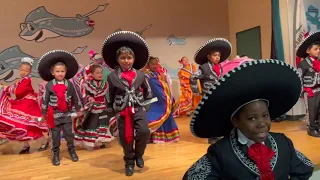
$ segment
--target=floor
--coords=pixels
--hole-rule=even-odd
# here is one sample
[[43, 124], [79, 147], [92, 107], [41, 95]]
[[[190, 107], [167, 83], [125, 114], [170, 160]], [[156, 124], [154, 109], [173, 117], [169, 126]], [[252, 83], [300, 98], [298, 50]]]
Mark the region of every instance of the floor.
[[[69, 159], [65, 143], [62, 144], [62, 156], [61, 165], [57, 167], [52, 166], [50, 161], [51, 155], [49, 150], [41, 153], [37, 152], [38, 147], [40, 146], [39, 142], [32, 142], [31, 146], [32, 150], [31, 154], [25, 155], [19, 155], [18, 153], [21, 149], [23, 145], [13, 142], [0, 146], [0, 168], [1, 180], [49, 180], [68, 180], [75, 179], [80, 180], [82, 179], [103, 180], [107, 179], [118, 180], [128, 179], [124, 174], [124, 166], [122, 158], [122, 148], [115, 142], [110, 143], [109, 147], [105, 149], [92, 151], [83, 150], [79, 150], [78, 154], [80, 158], [79, 162], [74, 163]], [[179, 143], [161, 144], [152, 144], [148, 145], [145, 156], [146, 166], [143, 170], [136, 170], [134, 176], [129, 178], [133, 180], [140, 179], [154, 180], [159, 179], [164, 177], [168, 180], [177, 180], [181, 179], [186, 170], [200, 157], [206, 152], [208, 145], [206, 139], [199, 139], [192, 136], [189, 129], [189, 118], [177, 118], [177, 122], [181, 133], [181, 139]], [[312, 179], [320, 180], [320, 158], [319, 154], [320, 144], [320, 138], [314, 138], [307, 136], [302, 122], [298, 122], [284, 121], [284, 122], [272, 124], [272, 131], [277, 132], [282, 132], [292, 139], [296, 148], [303, 152], [307, 156], [317, 165], [316, 170]]]

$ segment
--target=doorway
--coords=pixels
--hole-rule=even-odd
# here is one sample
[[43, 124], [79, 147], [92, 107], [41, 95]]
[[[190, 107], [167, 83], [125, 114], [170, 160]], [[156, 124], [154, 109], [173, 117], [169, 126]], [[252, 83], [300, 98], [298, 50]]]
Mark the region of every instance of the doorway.
[[256, 59], [260, 59], [262, 58], [261, 41], [261, 30], [260, 26], [258, 26], [236, 33], [236, 41], [237, 51], [237, 55], [246, 55], [251, 58]]

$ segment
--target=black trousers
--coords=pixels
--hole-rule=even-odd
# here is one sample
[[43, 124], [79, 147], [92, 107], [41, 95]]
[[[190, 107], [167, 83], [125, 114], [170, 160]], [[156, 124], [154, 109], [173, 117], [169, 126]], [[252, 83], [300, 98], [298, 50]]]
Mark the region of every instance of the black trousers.
[[63, 130], [65, 140], [67, 141], [68, 150], [71, 151], [75, 149], [74, 142], [74, 135], [72, 129], [72, 120], [71, 116], [67, 116], [69, 117], [65, 117], [55, 118], [55, 127], [50, 129], [51, 134], [52, 138], [52, 151], [53, 153], [58, 152], [60, 151], [61, 137], [61, 130]]
[[148, 141], [150, 137], [150, 131], [148, 127], [148, 124], [146, 115], [146, 111], [144, 111], [141, 107], [141, 110], [136, 111], [132, 118], [133, 119], [132, 123], [135, 134], [134, 140], [130, 143], [128, 145], [125, 139], [125, 133], [124, 118], [120, 116], [118, 120], [118, 125], [120, 142], [123, 148], [124, 152], [125, 167], [130, 166], [131, 166], [135, 164], [135, 159], [137, 158], [141, 158], [144, 154]]
[[320, 130], [320, 92], [316, 92], [313, 97], [308, 98], [307, 102], [308, 104], [309, 124], [309, 129], [312, 130]]

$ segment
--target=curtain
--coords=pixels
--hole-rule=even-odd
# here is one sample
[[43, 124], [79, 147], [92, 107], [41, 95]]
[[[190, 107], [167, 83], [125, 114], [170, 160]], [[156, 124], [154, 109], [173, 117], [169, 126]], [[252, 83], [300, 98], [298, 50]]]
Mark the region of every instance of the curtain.
[[272, 0], [272, 34], [271, 41], [272, 39], [271, 46], [271, 53], [270, 57], [273, 59], [281, 60], [281, 61], [285, 62], [284, 55], [283, 41], [282, 36], [281, 21], [280, 17], [279, 0]]

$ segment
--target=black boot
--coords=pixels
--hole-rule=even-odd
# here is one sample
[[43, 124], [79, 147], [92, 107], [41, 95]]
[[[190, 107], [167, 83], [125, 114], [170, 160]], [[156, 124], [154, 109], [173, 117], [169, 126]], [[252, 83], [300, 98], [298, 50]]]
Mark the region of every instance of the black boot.
[[144, 166], [144, 161], [142, 157], [138, 157], [140, 158], [136, 158], [136, 164], [139, 168], [143, 168]]
[[128, 176], [132, 176], [134, 173], [134, 165], [128, 165], [127, 167], [126, 165], [125, 171], [125, 175]]
[[28, 147], [23, 147], [23, 149], [18, 153], [21, 154], [29, 154], [30, 148], [30, 146], [26, 146]]
[[71, 159], [73, 162], [77, 162], [79, 159], [75, 151], [76, 150], [69, 150], [69, 154], [71, 158]]
[[53, 152], [52, 164], [55, 166], [59, 166], [60, 164], [60, 160], [59, 151], [57, 152]]
[[38, 150], [40, 152], [47, 150], [49, 146], [49, 142], [45, 143], [47, 144], [42, 144]]
[[318, 137], [319, 139], [320, 135], [320, 131], [318, 130], [314, 130], [308, 129], [307, 131], [308, 135], [315, 137]]

